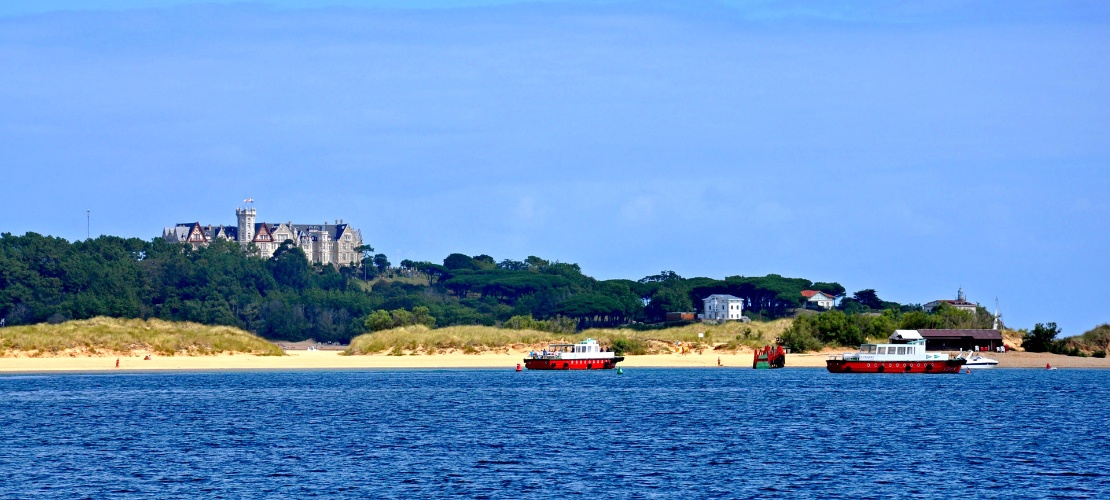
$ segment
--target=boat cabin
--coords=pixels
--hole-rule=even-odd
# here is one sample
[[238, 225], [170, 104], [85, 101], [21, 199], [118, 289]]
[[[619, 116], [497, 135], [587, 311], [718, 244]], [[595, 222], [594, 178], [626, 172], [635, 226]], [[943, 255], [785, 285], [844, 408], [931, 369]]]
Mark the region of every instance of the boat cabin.
[[587, 339], [575, 344], [562, 343], [558, 344], [550, 344], [548, 348], [540, 352], [533, 352], [531, 357], [545, 359], [587, 359], [613, 357], [613, 352], [602, 351], [597, 341], [593, 339]]
[[915, 330], [897, 330], [889, 337], [889, 343], [875, 344], [862, 344], [858, 353], [845, 353], [843, 359], [849, 359], [861, 361], [920, 361], [938, 359], [947, 359], [947, 355], [926, 354], [926, 340]]
[[916, 357], [924, 354], [925, 350], [924, 340], [917, 343], [903, 345], [887, 344], [865, 344], [861, 345], [859, 355], [873, 355], [880, 356], [884, 359], [889, 359], [893, 361], [901, 360], [905, 356], [907, 361], [912, 357]]

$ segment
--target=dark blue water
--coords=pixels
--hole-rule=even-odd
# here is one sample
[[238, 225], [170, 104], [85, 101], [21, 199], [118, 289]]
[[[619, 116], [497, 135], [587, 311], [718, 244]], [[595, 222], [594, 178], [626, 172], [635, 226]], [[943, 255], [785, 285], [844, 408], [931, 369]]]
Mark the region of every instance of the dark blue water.
[[115, 497], [425, 497], [530, 498], [583, 494], [628, 498], [870, 497], [929, 498], [1077, 498], [1110, 496], [1110, 370], [995, 370], [963, 375], [834, 375], [818, 369], [755, 371], [748, 369], [630, 369], [622, 376], [613, 372], [515, 372], [504, 370], [269, 372], [0, 376], [0, 497], [110, 498]]

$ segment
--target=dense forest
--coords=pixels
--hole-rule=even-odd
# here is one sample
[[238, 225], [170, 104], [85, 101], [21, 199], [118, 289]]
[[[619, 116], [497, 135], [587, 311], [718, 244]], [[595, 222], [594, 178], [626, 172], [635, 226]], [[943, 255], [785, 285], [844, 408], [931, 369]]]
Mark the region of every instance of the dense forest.
[[[746, 315], [755, 319], [770, 319], [793, 314], [806, 303], [800, 291], [813, 288], [841, 298], [838, 313], [853, 325], [851, 337], [909, 322], [936, 324], [916, 306], [881, 301], [874, 290], [862, 290], [849, 296], [840, 284], [771, 275], [760, 277], [684, 278], [669, 270], [637, 280], [598, 280], [583, 274], [577, 264], [554, 262], [533, 256], [521, 261], [451, 253], [441, 263], [403, 261], [394, 268], [385, 256], [365, 246], [362, 266], [338, 268], [311, 264], [291, 242], [282, 245], [269, 260], [252, 257], [238, 243], [218, 240], [205, 247], [193, 248], [156, 239], [148, 241], [107, 236], [75, 242], [31, 233], [21, 236], [0, 234], [0, 320], [9, 325], [62, 321], [95, 317], [152, 318], [241, 327], [273, 340], [345, 341], [366, 331], [403, 324], [420, 323], [437, 326], [468, 324], [499, 325], [526, 317], [571, 329], [625, 325], [643, 328], [664, 322], [667, 313], [700, 310], [701, 299], [715, 293], [727, 293], [744, 299]], [[827, 328], [815, 327], [795, 333], [828, 341]], [[855, 319], [881, 310], [890, 321]], [[831, 321], [824, 314], [805, 321]]]

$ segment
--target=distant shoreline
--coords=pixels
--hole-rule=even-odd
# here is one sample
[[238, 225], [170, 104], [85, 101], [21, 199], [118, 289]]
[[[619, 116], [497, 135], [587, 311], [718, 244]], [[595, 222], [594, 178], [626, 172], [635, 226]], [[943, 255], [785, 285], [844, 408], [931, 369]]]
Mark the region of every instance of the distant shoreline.
[[[203, 356], [170, 356], [152, 355], [150, 360], [144, 360], [144, 354], [120, 356], [27, 357], [21, 356], [0, 358], [0, 373], [8, 374], [25, 373], [172, 371], [210, 371], [348, 369], [433, 369], [472, 368], [513, 369], [527, 356], [527, 352], [509, 351], [468, 354], [460, 352], [398, 356], [386, 354], [343, 356], [337, 351], [289, 351], [286, 356], [259, 356], [248, 354], [227, 354]], [[706, 350], [701, 353], [677, 354], [658, 354], [627, 356], [618, 366], [625, 368], [716, 368], [718, 357], [723, 368], [751, 368], [753, 354], [749, 352], [723, 353]], [[1110, 368], [1110, 359], [1089, 357], [1085, 358], [1046, 353], [1009, 352], [986, 354], [1000, 361], [999, 369], [1014, 368], [1044, 368], [1047, 363], [1058, 368]], [[830, 352], [787, 355], [787, 368], [823, 368]], [[115, 362], [118, 358], [120, 365], [116, 369]]]

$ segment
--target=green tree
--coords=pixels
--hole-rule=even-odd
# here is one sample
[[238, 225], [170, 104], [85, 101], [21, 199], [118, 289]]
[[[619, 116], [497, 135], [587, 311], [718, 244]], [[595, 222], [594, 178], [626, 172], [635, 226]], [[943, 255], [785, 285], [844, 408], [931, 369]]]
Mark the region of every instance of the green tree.
[[929, 314], [922, 311], [916, 311], [903, 314], [898, 322], [898, 329], [914, 330], [925, 329], [940, 329], [944, 328], [944, 323], [942, 318], [938, 316]]
[[479, 266], [472, 257], [458, 253], [453, 253], [444, 259], [443, 267], [449, 270], [479, 270]]
[[550, 262], [544, 259], [540, 258], [536, 256], [530, 256], [525, 259], [525, 263], [528, 267], [528, 270], [539, 271], [548, 266]]
[[1021, 345], [1026, 351], [1035, 352], [1042, 352], [1053, 351], [1056, 346], [1056, 336], [1061, 332], [1054, 322], [1050, 322], [1045, 324], [1037, 323], [1032, 331], [1026, 334]]
[[478, 265], [480, 269], [485, 270], [497, 269], [497, 264], [491, 256], [483, 254], [472, 257], [473, 261]]
[[407, 310], [398, 308], [390, 311], [390, 314], [392, 321], [394, 327], [401, 327], [415, 324], [413, 313]]
[[444, 266], [438, 265], [428, 262], [418, 262], [413, 265], [419, 271], [425, 274], [428, 278], [430, 286], [438, 282], [444, 281], [450, 278], [453, 274]]
[[822, 348], [822, 343], [817, 337], [816, 319], [808, 316], [800, 316], [784, 331], [781, 337], [784, 347], [789, 348], [792, 352], [801, 353], [818, 350]]
[[673, 288], [661, 288], [652, 296], [650, 302], [645, 308], [645, 314], [652, 318], [661, 319], [665, 317], [667, 312], [686, 312], [693, 311], [694, 307], [688, 293], [682, 290]]
[[414, 324], [420, 324], [430, 328], [434, 327], [437, 319], [431, 315], [429, 307], [421, 306], [413, 307], [412, 316]]
[[823, 342], [846, 346], [857, 346], [864, 341], [863, 333], [858, 326], [849, 320], [848, 316], [841, 311], [831, 310], [818, 314], [815, 321], [818, 338]]
[[531, 315], [518, 315], [512, 317], [503, 323], [502, 327], [507, 329], [524, 330], [542, 330], [541, 326], [541, 322], [534, 320]]
[[838, 297], [842, 296], [846, 293], [846, 289], [838, 283], [834, 282], [814, 282], [811, 289], [817, 290], [834, 297]]
[[385, 254], [379, 254], [374, 255], [373, 260], [373, 266], [377, 269], [379, 273], [383, 273], [389, 268], [391, 264]]
[[865, 289], [855, 292], [853, 295], [853, 299], [857, 302], [873, 310], [879, 310], [883, 309], [883, 301], [880, 300], [875, 290], [873, 289]]
[[379, 309], [374, 311], [365, 321], [365, 327], [372, 332], [386, 330], [393, 328], [393, 319], [388, 311]]
[[528, 265], [525, 262], [506, 259], [497, 264], [497, 267], [500, 269], [510, 271], [523, 271], [528, 269]]
[[[372, 268], [373, 260], [372, 262], [374, 249], [372, 246], [364, 244], [355, 248], [355, 250], [361, 253], [360, 266], [363, 271], [363, 279], [365, 280], [369, 278], [369, 273]], [[290, 240], [286, 240], [291, 244], [294, 243]]]
[[275, 280], [280, 284], [292, 287], [298, 290], [302, 290], [309, 285], [312, 276], [311, 267], [303, 250], [295, 246], [288, 240], [279, 246], [269, 261], [269, 267]]

